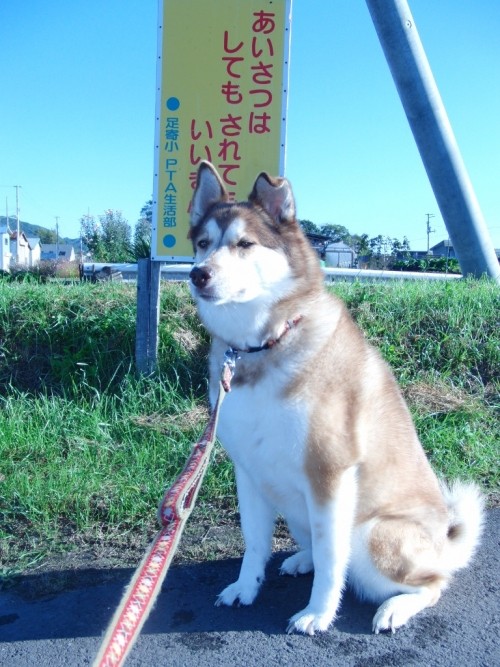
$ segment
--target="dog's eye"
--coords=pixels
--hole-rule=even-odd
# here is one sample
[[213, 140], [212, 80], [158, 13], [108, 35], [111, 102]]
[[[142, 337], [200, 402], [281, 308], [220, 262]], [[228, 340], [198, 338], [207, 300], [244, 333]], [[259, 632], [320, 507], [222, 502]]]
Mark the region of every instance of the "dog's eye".
[[254, 243], [250, 241], [243, 239], [242, 239], [237, 243], [237, 247], [239, 247], [245, 249], [246, 249], [254, 245]]
[[197, 246], [201, 249], [205, 249], [207, 248], [209, 244], [209, 240], [207, 239], [200, 239], [202, 240], [198, 241]]

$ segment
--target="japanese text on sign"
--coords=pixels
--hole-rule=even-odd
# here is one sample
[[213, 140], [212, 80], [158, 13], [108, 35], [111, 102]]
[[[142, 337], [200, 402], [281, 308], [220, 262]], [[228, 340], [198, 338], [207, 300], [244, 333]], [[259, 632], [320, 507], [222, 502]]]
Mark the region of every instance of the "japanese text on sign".
[[284, 166], [284, 135], [288, 69], [290, 1], [241, 0], [235, 5], [234, 0], [217, 0], [217, 4], [199, 0], [163, 0], [163, 22], [171, 31], [163, 32], [161, 55], [162, 64], [159, 86], [161, 90], [157, 116], [157, 147], [153, 227], [153, 259], [191, 259], [192, 251], [187, 237], [188, 211], [199, 163], [207, 159], [216, 166], [231, 196], [245, 199], [257, 173], [264, 170], [274, 174], [282, 173]]

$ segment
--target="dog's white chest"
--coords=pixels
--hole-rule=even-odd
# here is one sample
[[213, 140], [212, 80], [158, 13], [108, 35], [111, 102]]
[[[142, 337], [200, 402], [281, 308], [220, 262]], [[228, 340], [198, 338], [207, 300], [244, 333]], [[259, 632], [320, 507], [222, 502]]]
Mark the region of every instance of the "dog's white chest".
[[298, 404], [283, 398], [279, 390], [270, 379], [258, 383], [256, 387], [245, 386], [236, 388], [226, 397], [220, 416], [218, 434], [223, 445], [231, 457], [236, 466], [241, 466], [254, 483], [258, 492], [263, 495], [280, 511], [286, 513], [287, 507], [303, 495], [305, 476], [303, 464], [307, 427], [305, 411], [300, 409]]

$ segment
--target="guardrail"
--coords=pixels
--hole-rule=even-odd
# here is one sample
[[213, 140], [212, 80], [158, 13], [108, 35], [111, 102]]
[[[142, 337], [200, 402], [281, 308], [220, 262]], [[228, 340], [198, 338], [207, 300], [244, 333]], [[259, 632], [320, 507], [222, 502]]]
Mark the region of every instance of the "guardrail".
[[[453, 274], [395, 271], [383, 270], [338, 268], [324, 267], [324, 272], [326, 282], [333, 282], [339, 280], [347, 281], [366, 280], [370, 281], [381, 280], [453, 280], [462, 278], [461, 274]], [[81, 275], [83, 279], [91, 279], [92, 275], [107, 273], [114, 274], [121, 273], [123, 280], [137, 280], [137, 264], [131, 263], [84, 263], [82, 266]], [[188, 280], [189, 273], [193, 265], [185, 263], [180, 264], [167, 264], [161, 263], [160, 271], [162, 280]]]

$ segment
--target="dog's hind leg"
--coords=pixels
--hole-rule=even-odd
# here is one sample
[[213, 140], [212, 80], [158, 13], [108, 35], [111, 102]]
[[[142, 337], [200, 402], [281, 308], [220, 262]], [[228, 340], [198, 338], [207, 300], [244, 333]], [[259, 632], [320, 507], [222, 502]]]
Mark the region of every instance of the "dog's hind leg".
[[373, 619], [372, 628], [376, 635], [381, 631], [390, 630], [393, 634], [397, 628], [401, 627], [407, 623], [409, 619], [427, 607], [434, 605], [439, 599], [441, 592], [439, 587], [422, 587], [414, 592], [397, 595], [386, 600], [378, 609]]
[[239, 466], [235, 466], [240, 514], [242, 531], [246, 547], [238, 580], [225, 588], [219, 595], [216, 601], [216, 606], [225, 605], [230, 606], [236, 602], [245, 605], [250, 605], [254, 600], [265, 577], [265, 567], [271, 553], [275, 516], [275, 512], [258, 491], [247, 474]]
[[279, 571], [281, 575], [286, 575], [297, 576], [297, 574], [305, 574], [313, 571], [314, 567], [311, 544], [311, 536], [309, 531], [294, 521], [287, 518], [288, 527], [292, 536], [299, 547], [299, 550], [291, 556], [286, 558], [283, 562]]
[[314, 566], [311, 549], [302, 549], [284, 560], [280, 568], [279, 573], [282, 575], [286, 575], [297, 576], [297, 574], [305, 574], [313, 571]]
[[429, 521], [427, 526], [411, 517], [401, 517], [395, 516], [372, 521], [357, 528], [354, 534], [352, 555], [350, 565], [350, 582], [361, 597], [378, 603], [382, 602], [373, 619], [373, 631], [377, 634], [388, 629], [392, 632], [407, 623], [409, 619], [427, 607], [434, 605], [438, 600], [447, 582], [448, 574], [439, 564], [446, 533], [439, 529], [439, 520]]

